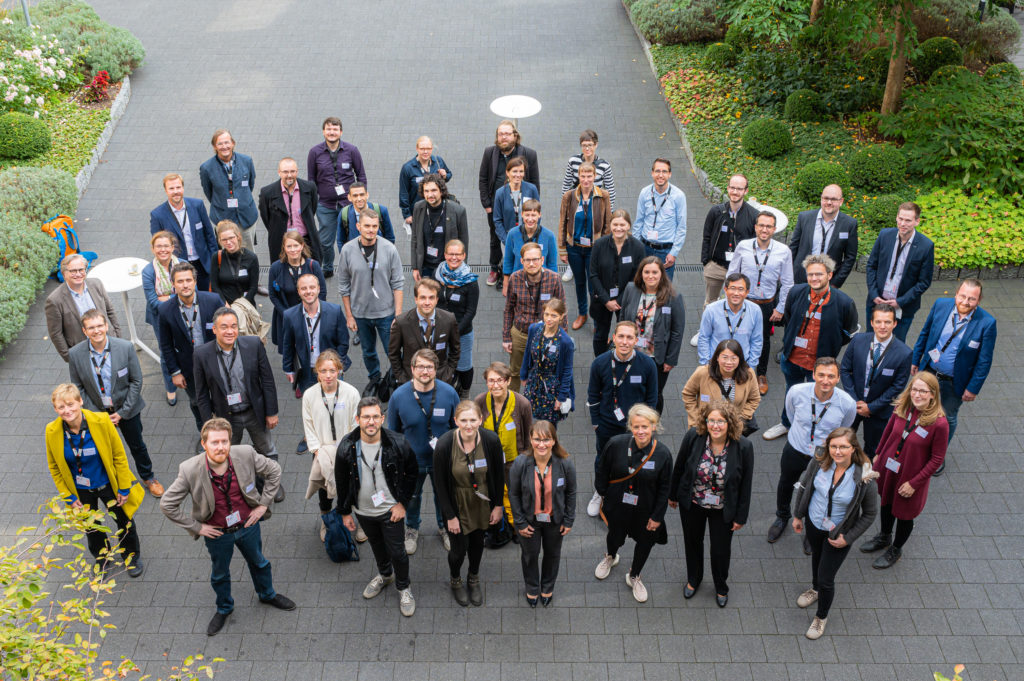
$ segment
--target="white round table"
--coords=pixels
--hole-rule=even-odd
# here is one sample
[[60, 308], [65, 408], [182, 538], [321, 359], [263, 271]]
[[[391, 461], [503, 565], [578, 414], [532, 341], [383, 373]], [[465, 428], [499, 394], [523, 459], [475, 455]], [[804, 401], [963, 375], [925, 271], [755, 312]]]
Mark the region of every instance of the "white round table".
[[142, 270], [150, 261], [141, 258], [131, 257], [121, 257], [105, 261], [94, 266], [89, 271], [87, 276], [101, 281], [108, 292], [121, 294], [124, 309], [129, 333], [129, 339], [137, 349], [144, 351], [156, 361], [160, 362], [160, 356], [142, 342], [137, 333], [127, 292], [142, 286]]
[[503, 118], [509, 118], [513, 120], [518, 128], [518, 119], [530, 117], [535, 115], [541, 111], [542, 105], [538, 100], [532, 97], [524, 95], [507, 95], [498, 98], [492, 101], [489, 108], [495, 114]]
[[767, 211], [773, 213], [776, 217], [776, 233], [781, 233], [788, 227], [788, 218], [784, 212], [774, 207], [762, 204], [752, 199], [747, 199], [747, 203], [760, 212], [761, 211]]

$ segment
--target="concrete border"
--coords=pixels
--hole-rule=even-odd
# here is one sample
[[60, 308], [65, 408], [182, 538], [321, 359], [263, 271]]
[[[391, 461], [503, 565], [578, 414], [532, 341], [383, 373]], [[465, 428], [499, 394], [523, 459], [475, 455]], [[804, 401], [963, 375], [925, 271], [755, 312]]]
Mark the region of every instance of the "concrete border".
[[76, 174], [75, 181], [79, 200], [86, 190], [93, 174], [119, 122], [125, 111], [131, 95], [131, 86], [130, 79], [127, 75], [122, 81], [120, 90], [110, 109], [110, 117], [98, 140], [88, 163]]

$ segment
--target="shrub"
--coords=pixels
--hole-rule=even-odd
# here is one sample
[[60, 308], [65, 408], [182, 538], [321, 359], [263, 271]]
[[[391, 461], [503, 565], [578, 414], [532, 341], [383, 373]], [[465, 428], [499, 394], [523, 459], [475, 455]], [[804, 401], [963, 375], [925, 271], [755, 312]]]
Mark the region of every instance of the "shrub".
[[918, 74], [919, 78], [922, 82], [927, 81], [933, 72], [941, 66], [950, 65], [963, 65], [963, 52], [959, 45], [952, 38], [940, 37], [931, 38], [921, 43], [918, 56], [913, 60], [913, 65]]
[[28, 159], [41, 155], [50, 149], [52, 143], [50, 133], [44, 122], [26, 114], [13, 112], [0, 115], [0, 156], [13, 159]]
[[700, 42], [712, 42], [723, 38], [726, 25], [715, 16], [715, 0], [635, 0], [630, 9], [633, 20], [641, 34], [650, 42], [665, 44]]
[[[866, 234], [876, 236], [881, 229], [895, 226], [896, 218], [899, 206], [908, 199], [904, 194], [882, 194], [871, 198], [865, 197], [857, 211], [858, 229], [864, 228], [861, 238]], [[869, 253], [874, 237], [866, 240]]]
[[1014, 64], [1005, 62], [993, 64], [985, 71], [985, 78], [1009, 84], [1022, 85], [1022, 73]]
[[725, 33], [724, 42], [730, 45], [739, 53], [753, 46], [755, 42], [751, 33], [740, 24], [731, 24]]
[[76, 65], [79, 50], [78, 46], [64, 45], [56, 36], [43, 34], [8, 19], [0, 22], [0, 112], [16, 111], [35, 116], [43, 114], [47, 96], [56, 91], [70, 91], [82, 81]]
[[986, 12], [984, 19], [980, 24], [977, 19], [977, 2], [973, 0], [930, 0], [914, 9], [912, 20], [917, 28], [917, 37], [921, 42], [937, 36], [950, 37], [966, 48], [966, 53], [971, 61], [987, 62], [1004, 60], [1013, 54], [1020, 35], [1020, 27], [1012, 16], [1000, 11]]
[[887, 77], [891, 53], [891, 49], [886, 46], [879, 46], [867, 51], [861, 58], [860, 63], [860, 68], [864, 76], [878, 82], [884, 82]]
[[74, 215], [77, 207], [77, 191], [74, 178], [70, 173], [49, 167], [13, 167], [0, 172], [0, 211], [10, 214], [15, 220], [21, 220], [29, 224], [41, 225], [44, 221], [57, 214]]
[[794, 190], [800, 198], [808, 203], [817, 203], [825, 187], [832, 184], [845, 188], [849, 188], [849, 175], [845, 168], [839, 164], [824, 160], [818, 160], [807, 164], [797, 174], [794, 181]]
[[947, 64], [936, 69], [931, 75], [928, 80], [928, 85], [934, 85], [955, 80], [969, 71], [965, 66], [952, 64]]
[[823, 107], [820, 95], [812, 90], [806, 89], [801, 89], [793, 92], [786, 99], [784, 110], [784, 118], [793, 121], [820, 121], [823, 117]]
[[819, 23], [809, 24], [802, 29], [793, 39], [791, 45], [795, 51], [802, 54], [815, 52], [821, 49], [824, 45], [826, 38], [826, 32]]
[[710, 45], [705, 53], [704, 62], [705, 67], [711, 69], [722, 69], [730, 67], [736, 63], [737, 57], [735, 49], [730, 44], [718, 42]]
[[789, 44], [808, 23], [807, 4], [802, 0], [726, 0], [720, 3], [718, 13], [730, 24], [740, 24], [744, 30], [749, 31], [754, 40], [775, 45]]
[[850, 178], [854, 186], [870, 192], [881, 191], [891, 191], [903, 184], [905, 178], [907, 162], [902, 152], [896, 146], [880, 144], [867, 146], [857, 151], [849, 161]]
[[980, 268], [1024, 264], [1024, 241], [1020, 237], [1020, 225], [1024, 220], [1024, 198], [1020, 194], [1008, 196], [987, 188], [968, 196], [955, 187], [944, 187], [916, 199], [923, 211], [920, 229], [935, 242], [935, 263], [942, 267]]
[[16, 338], [25, 324], [28, 310], [34, 300], [36, 292], [42, 287], [57, 261], [58, 256], [56, 243], [40, 230], [38, 226], [9, 215], [0, 215], [0, 348]]
[[145, 50], [140, 41], [126, 29], [115, 27], [102, 20], [92, 7], [81, 0], [43, 0], [33, 9], [32, 18], [46, 32], [56, 34], [63, 43], [82, 47], [84, 56], [84, 63], [91, 77], [102, 70], [108, 71], [111, 80], [119, 81], [144, 62]]
[[743, 147], [752, 154], [764, 158], [772, 158], [780, 155], [793, 148], [792, 134], [788, 126], [781, 121], [769, 118], [752, 121], [743, 131], [742, 140]]

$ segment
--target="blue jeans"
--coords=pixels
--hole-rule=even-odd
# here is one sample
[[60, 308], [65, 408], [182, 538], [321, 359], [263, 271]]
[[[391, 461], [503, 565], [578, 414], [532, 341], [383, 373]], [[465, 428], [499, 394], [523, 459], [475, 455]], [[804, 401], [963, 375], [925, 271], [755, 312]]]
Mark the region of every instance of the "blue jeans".
[[940, 397], [940, 401], [946, 416], [949, 427], [949, 435], [948, 442], [951, 442], [958, 422], [958, 412], [962, 404], [962, 394], [956, 394], [953, 387], [953, 383], [951, 379], [939, 378]]
[[[780, 367], [784, 377], [786, 386], [786, 394], [792, 386], [813, 380], [813, 372], [805, 369], [794, 364], [784, 358], [780, 363]], [[788, 415], [784, 407], [782, 408], [781, 423], [788, 429], [791, 425]]]
[[588, 304], [589, 300], [588, 291], [590, 268], [590, 260], [592, 248], [573, 245], [567, 245], [566, 249], [568, 258], [568, 263], [574, 278], [579, 316], [586, 316], [588, 312]]
[[211, 584], [216, 596], [217, 612], [223, 614], [228, 614], [233, 611], [234, 603], [231, 593], [231, 584], [230, 565], [235, 545], [246, 561], [258, 596], [261, 601], [271, 601], [276, 595], [272, 582], [271, 565], [262, 553], [262, 544], [259, 522], [250, 527], [241, 529], [233, 533], [226, 533], [215, 539], [203, 537], [212, 561]]
[[[161, 353], [160, 366], [162, 373], [166, 393], [175, 393], [177, 389], [172, 380], [167, 366]], [[151, 324], [158, 347], [160, 342], [159, 335], [159, 324]]]
[[461, 372], [473, 369], [473, 345], [474, 331], [460, 337], [460, 352], [459, 361], [457, 367], [457, 371]]
[[333, 273], [335, 260], [335, 244], [337, 233], [340, 208], [329, 208], [318, 204], [316, 214], [319, 225], [319, 235], [322, 252], [322, 269], [325, 274], [329, 272]]
[[379, 335], [386, 354], [389, 345], [391, 325], [394, 319], [394, 314], [381, 318], [356, 318], [358, 336], [360, 340], [364, 363], [370, 380], [379, 377], [381, 373], [376, 344], [376, 340]]
[[[646, 256], [656, 256], [664, 263], [671, 249], [655, 249], [646, 244], [644, 244]], [[674, 273], [674, 267], [666, 267], [666, 273], [669, 279], [673, 281]]]
[[425, 481], [429, 476], [434, 493], [434, 506], [437, 526], [441, 529], [445, 527], [441, 513], [434, 478], [433, 466], [425, 466], [421, 464], [419, 468], [419, 472], [416, 483], [414, 494], [410, 501], [405, 520], [406, 526], [410, 529], [419, 530], [421, 523], [421, 513], [422, 493]]

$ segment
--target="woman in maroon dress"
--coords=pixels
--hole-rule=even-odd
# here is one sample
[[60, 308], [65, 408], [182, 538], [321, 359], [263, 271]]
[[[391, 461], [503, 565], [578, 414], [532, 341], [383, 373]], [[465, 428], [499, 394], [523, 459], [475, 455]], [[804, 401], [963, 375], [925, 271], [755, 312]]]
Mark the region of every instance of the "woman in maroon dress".
[[[941, 406], [938, 381], [932, 373], [918, 372], [897, 399], [894, 411], [889, 420], [876, 451], [873, 467], [880, 475], [879, 483], [881, 531], [859, 549], [864, 552], [886, 551], [873, 562], [874, 569], [888, 569], [900, 559], [903, 547], [913, 530], [914, 520], [923, 510], [927, 497], [929, 483], [933, 473], [943, 464], [948, 442], [949, 426]], [[891, 535], [895, 524], [895, 538]]]

